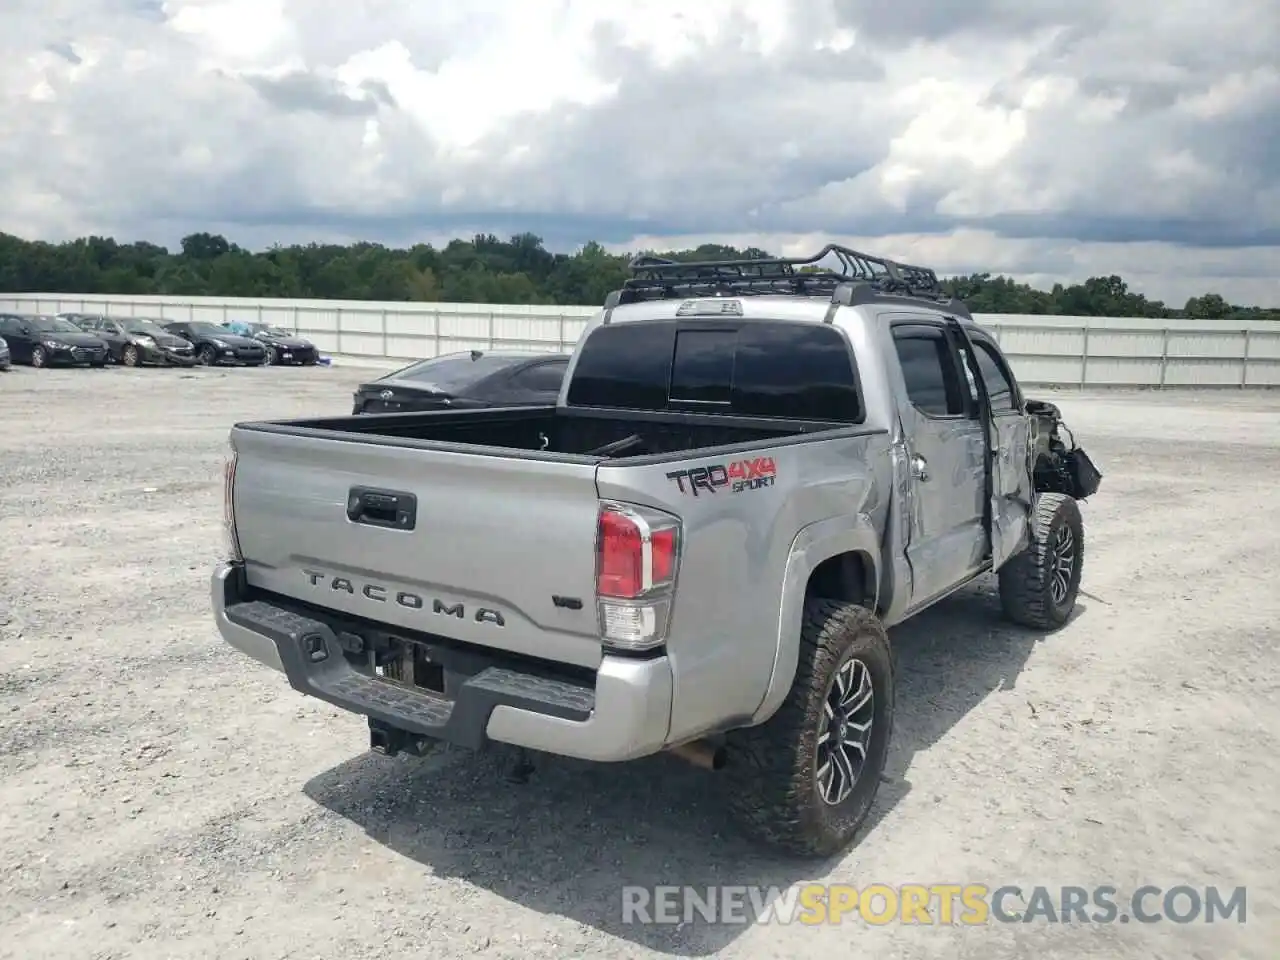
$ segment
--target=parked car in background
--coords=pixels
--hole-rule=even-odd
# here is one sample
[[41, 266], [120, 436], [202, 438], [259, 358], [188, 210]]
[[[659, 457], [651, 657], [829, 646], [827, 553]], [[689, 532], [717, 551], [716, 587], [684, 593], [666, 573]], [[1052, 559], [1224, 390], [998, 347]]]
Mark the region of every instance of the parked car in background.
[[148, 318], [100, 316], [83, 320], [81, 328], [107, 342], [111, 361], [129, 367], [150, 364], [190, 367], [197, 363], [194, 347], [189, 341], [166, 330], [157, 322]]
[[233, 333], [224, 327], [210, 322], [169, 322], [164, 324], [164, 329], [171, 334], [185, 339], [193, 345], [198, 362], [204, 365], [231, 364], [236, 365], [261, 366], [267, 362], [266, 346], [256, 340]]
[[233, 321], [224, 325], [234, 333], [256, 339], [265, 346], [269, 364], [276, 365], [315, 365], [319, 358], [319, 352], [314, 344], [292, 332], [267, 323], [240, 321]]
[[76, 312], [58, 312], [55, 316], [73, 323], [76, 327], [87, 332], [88, 328], [94, 322], [104, 317], [100, 314], [96, 314]]
[[0, 371], [9, 371], [11, 364], [11, 356], [7, 341], [0, 337]]
[[509, 351], [487, 351], [474, 350], [448, 354], [420, 361], [373, 381], [361, 384], [353, 395], [353, 414], [397, 412], [452, 408], [457, 409], [555, 404], [569, 359], [568, 355]]
[[87, 365], [100, 368], [105, 366], [108, 360], [108, 348], [103, 340], [84, 331], [67, 319], [49, 315], [13, 313], [2, 313], [0, 317], [0, 334], [8, 343], [12, 362], [23, 363], [39, 368], [51, 365]]

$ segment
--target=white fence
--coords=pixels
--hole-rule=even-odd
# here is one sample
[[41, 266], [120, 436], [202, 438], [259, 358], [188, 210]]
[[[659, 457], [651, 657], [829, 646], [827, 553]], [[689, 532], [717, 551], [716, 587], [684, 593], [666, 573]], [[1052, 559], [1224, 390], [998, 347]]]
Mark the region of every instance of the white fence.
[[[235, 319], [265, 322], [296, 331], [316, 343], [323, 353], [372, 360], [411, 360], [464, 349], [514, 348], [538, 351], [571, 349], [597, 307], [180, 297], [144, 297], [60, 294], [56, 295], [0, 295], [0, 310], [48, 313], [78, 311], [221, 323]], [[986, 314], [974, 317], [998, 339], [1020, 380], [1028, 384], [1089, 387], [1110, 386], [1199, 386], [1261, 387], [1280, 386], [1280, 324], [1257, 321], [1224, 324], [1210, 321]]]

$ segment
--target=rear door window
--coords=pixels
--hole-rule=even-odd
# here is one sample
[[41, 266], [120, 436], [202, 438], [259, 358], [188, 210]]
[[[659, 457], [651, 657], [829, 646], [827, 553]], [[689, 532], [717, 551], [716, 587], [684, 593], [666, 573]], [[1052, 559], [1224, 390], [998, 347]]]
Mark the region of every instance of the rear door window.
[[643, 321], [596, 328], [583, 344], [567, 396], [570, 405], [653, 410], [679, 410], [766, 418], [859, 423], [863, 417], [851, 352], [842, 334], [833, 326], [752, 320], [735, 324], [697, 324], [672, 321]]
[[965, 410], [947, 340], [942, 331], [916, 328], [907, 328], [894, 332], [894, 343], [902, 371], [908, 397], [913, 406], [927, 415], [937, 417], [961, 415]]

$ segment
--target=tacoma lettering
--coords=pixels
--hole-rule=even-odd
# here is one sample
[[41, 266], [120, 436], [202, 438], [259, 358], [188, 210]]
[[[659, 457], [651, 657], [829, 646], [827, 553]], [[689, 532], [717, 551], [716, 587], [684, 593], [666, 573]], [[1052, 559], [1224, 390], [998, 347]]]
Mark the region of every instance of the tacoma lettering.
[[[424, 610], [429, 607], [433, 614], [465, 619], [469, 614], [463, 602], [448, 603], [438, 598], [427, 598], [409, 591], [392, 591], [386, 586], [374, 583], [358, 583], [346, 577], [333, 577], [321, 572], [303, 569], [303, 574], [312, 587], [344, 593], [353, 596], [359, 595], [368, 600], [381, 603], [393, 602], [395, 605], [414, 610]], [[476, 623], [488, 623], [498, 627], [505, 627], [505, 616], [496, 609], [479, 607], [469, 616]]]

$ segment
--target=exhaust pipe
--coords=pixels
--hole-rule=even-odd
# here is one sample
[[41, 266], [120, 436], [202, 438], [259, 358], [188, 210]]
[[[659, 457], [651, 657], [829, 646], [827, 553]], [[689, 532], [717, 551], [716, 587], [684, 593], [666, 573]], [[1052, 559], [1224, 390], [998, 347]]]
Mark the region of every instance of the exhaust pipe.
[[727, 753], [724, 747], [712, 743], [706, 740], [695, 740], [668, 748], [668, 752], [696, 766], [713, 771], [717, 771], [723, 768], [727, 762]]

